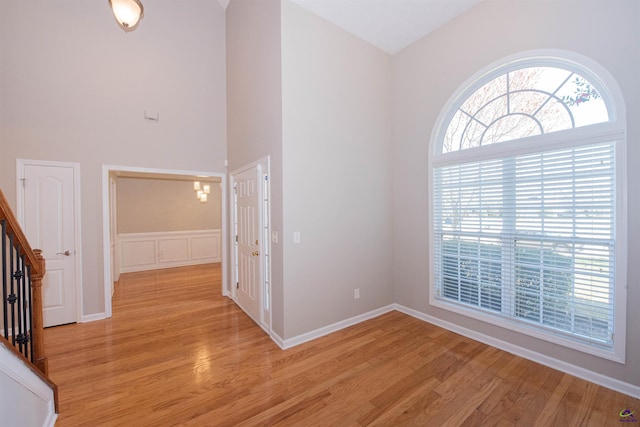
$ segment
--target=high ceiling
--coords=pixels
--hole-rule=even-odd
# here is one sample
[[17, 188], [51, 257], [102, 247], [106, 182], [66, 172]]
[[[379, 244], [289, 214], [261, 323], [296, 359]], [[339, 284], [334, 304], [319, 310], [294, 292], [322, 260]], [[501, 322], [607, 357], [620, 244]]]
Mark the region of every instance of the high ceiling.
[[[352, 34], [376, 46], [389, 53], [394, 54], [479, 3], [482, 0], [290, 0]], [[230, 0], [218, 0], [225, 10]]]
[[376, 46], [389, 53], [394, 54], [479, 3], [482, 0], [291, 0], [295, 3], [324, 18], [350, 33]]

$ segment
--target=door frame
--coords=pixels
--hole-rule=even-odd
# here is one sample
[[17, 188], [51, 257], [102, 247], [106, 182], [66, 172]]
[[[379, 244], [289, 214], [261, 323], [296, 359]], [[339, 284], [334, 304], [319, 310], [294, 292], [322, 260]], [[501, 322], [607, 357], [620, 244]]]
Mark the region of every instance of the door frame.
[[[261, 233], [265, 232], [266, 238], [261, 239], [259, 262], [261, 272], [260, 276], [261, 280], [259, 293], [260, 303], [260, 311], [258, 325], [271, 336], [272, 332], [272, 321], [273, 315], [271, 269], [271, 256], [272, 252], [271, 241], [271, 206], [270, 183], [270, 155], [260, 159], [235, 170], [230, 173], [229, 192], [231, 198], [230, 207], [230, 225], [233, 232], [229, 233], [228, 243], [231, 253], [229, 258], [232, 274], [225, 292], [237, 305], [237, 294], [235, 284], [238, 279], [238, 270], [234, 267], [238, 264], [235, 236], [235, 225], [237, 221], [237, 205], [234, 191], [236, 183], [236, 176], [254, 168], [259, 168], [262, 175], [267, 177], [266, 184], [259, 186], [259, 226]], [[265, 298], [265, 288], [268, 284], [269, 288], [268, 298]], [[266, 213], [263, 202], [266, 198]], [[267, 218], [266, 228], [263, 219]]]
[[83, 300], [82, 259], [83, 253], [82, 249], [81, 226], [81, 207], [80, 164], [75, 162], [64, 162], [26, 159], [16, 159], [16, 187], [17, 209], [17, 218], [20, 225], [24, 230], [25, 217], [24, 206], [24, 186], [22, 185], [24, 177], [24, 167], [28, 165], [38, 166], [61, 167], [71, 168], [73, 170], [74, 212], [74, 239], [75, 261], [75, 320], [77, 324], [83, 322]]
[[[112, 284], [113, 280], [112, 275], [111, 254], [110, 193], [111, 188], [110, 177], [111, 173], [122, 172], [133, 172], [170, 175], [185, 175], [214, 177], [221, 179], [221, 188], [225, 188], [226, 182], [226, 173], [196, 171], [174, 170], [139, 167], [108, 165], [102, 164], [102, 208], [103, 216], [102, 220], [103, 230], [103, 256], [104, 260], [103, 264], [104, 296], [104, 315], [106, 319], [112, 317]], [[226, 199], [226, 194], [224, 190], [221, 193], [221, 241], [225, 243], [227, 238]], [[222, 282], [221, 287], [223, 296], [227, 285], [227, 245], [222, 244], [222, 259], [221, 263], [222, 275]]]

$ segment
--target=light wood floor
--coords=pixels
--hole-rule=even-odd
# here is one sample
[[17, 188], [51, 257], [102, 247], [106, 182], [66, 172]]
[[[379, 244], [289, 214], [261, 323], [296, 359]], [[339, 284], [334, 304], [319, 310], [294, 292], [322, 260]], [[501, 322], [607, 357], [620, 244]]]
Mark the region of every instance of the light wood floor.
[[457, 425], [476, 426], [621, 426], [620, 411], [629, 407], [640, 419], [640, 401], [503, 352], [397, 312], [391, 313], [283, 352], [229, 300], [220, 296], [220, 265], [211, 265], [122, 275], [113, 300], [113, 319], [47, 329], [45, 335], [51, 379], [58, 384], [60, 404], [59, 426], [166, 426], [170, 425], [227, 426], [293, 425], [298, 426], [453, 426]]

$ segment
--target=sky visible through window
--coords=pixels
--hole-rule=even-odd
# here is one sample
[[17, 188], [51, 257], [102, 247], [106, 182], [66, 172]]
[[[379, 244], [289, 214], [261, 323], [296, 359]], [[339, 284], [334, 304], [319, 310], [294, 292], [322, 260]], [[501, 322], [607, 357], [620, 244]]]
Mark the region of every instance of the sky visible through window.
[[507, 73], [487, 83], [466, 99], [454, 115], [447, 129], [442, 146], [442, 153], [457, 151], [517, 139], [609, 121], [608, 111], [602, 97], [591, 83], [581, 76], [568, 70], [551, 67], [530, 67]]

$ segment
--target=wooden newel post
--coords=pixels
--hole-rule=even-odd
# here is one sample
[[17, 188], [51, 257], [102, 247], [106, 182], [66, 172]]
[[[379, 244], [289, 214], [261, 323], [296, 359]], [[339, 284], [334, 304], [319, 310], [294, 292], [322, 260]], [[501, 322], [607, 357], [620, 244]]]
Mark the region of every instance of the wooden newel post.
[[44, 350], [43, 313], [42, 288], [42, 281], [46, 270], [45, 261], [42, 255], [42, 250], [35, 249], [34, 252], [37, 259], [40, 264], [37, 268], [32, 269], [31, 285], [32, 289], [32, 312], [33, 320], [32, 331], [33, 361], [37, 368], [47, 376], [48, 370], [48, 365]]

